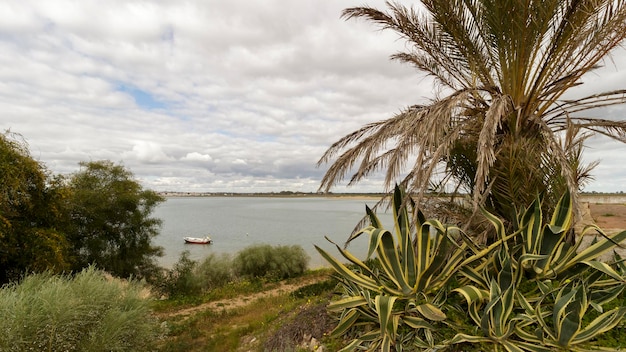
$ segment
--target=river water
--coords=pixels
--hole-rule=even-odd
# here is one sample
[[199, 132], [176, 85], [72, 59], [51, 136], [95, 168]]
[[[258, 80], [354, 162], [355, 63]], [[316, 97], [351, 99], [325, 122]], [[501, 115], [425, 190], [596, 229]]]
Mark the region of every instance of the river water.
[[[336, 257], [341, 257], [334, 246], [326, 240], [326, 236], [341, 246], [365, 214], [365, 205], [374, 206], [377, 200], [373, 198], [287, 197], [283, 198], [273, 197], [173, 197], [168, 199], [155, 209], [153, 216], [163, 221], [160, 233], [154, 240], [154, 244], [165, 248], [165, 255], [158, 260], [163, 267], [171, 267], [179, 258], [182, 251], [189, 250], [192, 259], [199, 260], [212, 253], [227, 253], [232, 255], [253, 244], [288, 245], [301, 245], [310, 257], [309, 268], [315, 268], [328, 265], [315, 249], [314, 245], [321, 247]], [[347, 249], [362, 259], [367, 249], [367, 238], [358, 238]], [[184, 244], [183, 236], [204, 237], [208, 235], [214, 240], [211, 245], [200, 245]], [[378, 215], [385, 226], [391, 230], [391, 215], [383, 213]]]

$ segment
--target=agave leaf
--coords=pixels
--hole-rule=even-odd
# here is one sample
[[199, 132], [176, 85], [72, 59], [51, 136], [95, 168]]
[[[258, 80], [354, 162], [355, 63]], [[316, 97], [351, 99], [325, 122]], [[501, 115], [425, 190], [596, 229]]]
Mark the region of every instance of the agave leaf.
[[376, 330], [372, 330], [374, 331], [365, 332], [364, 334], [360, 335], [358, 339], [365, 342], [370, 342], [378, 340], [380, 340], [380, 331]]
[[447, 317], [444, 312], [437, 307], [429, 303], [425, 303], [415, 306], [416, 310], [423, 316], [428, 320], [437, 321], [444, 321]]
[[509, 352], [525, 352], [524, 349], [521, 348], [517, 346], [517, 341], [515, 342], [508, 340], [504, 339], [506, 340], [500, 340], [499, 343]]
[[342, 311], [347, 309], [353, 308], [369, 304], [366, 298], [362, 296], [352, 296], [331, 302], [328, 306], [327, 309], [331, 311]]
[[339, 352], [350, 352], [354, 351], [359, 347], [362, 342], [360, 339], [354, 339], [347, 345], [338, 351]]
[[589, 340], [613, 328], [620, 323], [626, 314], [626, 307], [619, 307], [610, 311], [603, 313], [581, 330], [573, 340], [573, 344], [578, 344]]
[[366, 232], [369, 234], [369, 243], [367, 255], [367, 259], [371, 258], [373, 254], [379, 246], [382, 235], [387, 231], [382, 228], [377, 228], [369, 227]]
[[540, 201], [537, 197], [534, 202], [527, 209], [523, 216], [520, 228], [523, 228], [524, 240], [523, 238], [526, 253], [534, 254], [538, 253], [543, 233], [541, 230], [542, 220], [542, 214]]
[[557, 328], [557, 334], [558, 342], [559, 346], [564, 347], [569, 346], [571, 342], [575, 335], [579, 332], [581, 320], [579, 316], [574, 311], [569, 311], [559, 320], [559, 324]]
[[619, 282], [626, 283], [626, 280], [620, 275], [610, 266], [606, 263], [597, 261], [595, 260], [591, 260], [593, 261], [583, 261], [579, 263], [586, 265], [603, 273], [614, 279]]
[[393, 213], [395, 229], [396, 234], [398, 237], [398, 241], [402, 247], [402, 248], [406, 248], [407, 244], [403, 243], [403, 241], [410, 241], [410, 234], [411, 230], [410, 219], [405, 203], [405, 196], [403, 192], [397, 184], [394, 190], [393, 200], [392, 198], [393, 206]]
[[581, 306], [583, 303], [579, 299], [584, 293], [584, 287], [576, 287], [572, 288], [564, 287], [559, 292], [553, 310], [553, 325], [556, 333], [558, 345], [564, 347], [569, 346], [570, 342], [579, 331], [582, 318], [581, 313]]
[[370, 223], [371, 227], [378, 228], [383, 228], [382, 223], [379, 219], [374, 211], [372, 211], [366, 204], [366, 213], [370, 220]]
[[528, 254], [523, 254], [519, 257], [518, 261], [522, 268], [525, 270], [535, 274], [540, 274], [544, 271], [535, 264], [538, 262], [546, 259], [550, 256], [547, 255], [527, 253]]
[[408, 283], [406, 274], [403, 270], [403, 268], [399, 254], [394, 242], [393, 237], [387, 230], [380, 235], [380, 243], [377, 249], [378, 256], [382, 267], [388, 275], [390, 280], [400, 289], [403, 295], [408, 295], [412, 293], [413, 289]]
[[[591, 293], [590, 301], [600, 306], [613, 300], [623, 292], [626, 287], [623, 283], [617, 283], [612, 287], [602, 290], [596, 290]], [[600, 312], [603, 310], [596, 309]]]
[[488, 288], [489, 286], [489, 282], [481, 275], [479, 271], [475, 269], [468, 265], [467, 265], [465, 266], [464, 266], [459, 269], [459, 273], [464, 277], [477, 284], [481, 287], [484, 288]]
[[537, 343], [533, 343], [533, 341], [515, 341], [516, 345], [520, 347], [525, 351], [532, 352], [551, 352], [554, 350], [551, 348], [542, 346], [542, 345]]
[[[380, 350], [382, 352], [390, 352], [391, 350], [391, 344], [392, 340], [390, 336], [386, 335], [384, 335], [381, 343]], [[371, 346], [374, 347], [370, 350], [373, 350], [378, 349], [377, 346]]]
[[462, 267], [470, 264], [477, 260], [481, 259], [490, 255], [495, 250], [499, 250], [503, 243], [517, 236], [518, 234], [517, 232], [496, 241], [487, 247], [483, 249], [477, 253], [465, 259], [460, 265]]
[[518, 304], [524, 309], [525, 313], [529, 315], [534, 316], [534, 309], [528, 300], [524, 295], [523, 293], [518, 290], [515, 290], [515, 292]]
[[558, 202], [552, 217], [550, 224], [552, 226], [559, 227], [562, 229], [567, 229], [571, 228], [573, 203], [571, 195], [568, 189]]
[[333, 268], [336, 272], [346, 279], [355, 283], [363, 287], [363, 288], [375, 291], [379, 291], [379, 287], [374, 279], [359, 273], [355, 273], [319, 247], [315, 246], [316, 249], [321, 255]]
[[359, 237], [364, 233], [366, 233], [368, 229], [373, 228], [382, 228], [382, 224], [375, 213], [366, 205], [366, 213], [370, 220], [370, 226], [368, 226], [350, 235], [348, 239], [347, 239], [345, 243], [344, 248], [346, 248], [348, 244], [354, 240]]
[[466, 342], [471, 343], [490, 343], [494, 342], [490, 339], [485, 337], [479, 336], [470, 335], [466, 334], [458, 333], [451, 339], [444, 342], [446, 345], [450, 345], [460, 343]]
[[597, 258], [610, 249], [615, 247], [615, 243], [620, 243], [626, 239], [626, 231], [623, 231], [607, 238], [604, 238], [586, 248], [568, 261], [560, 263], [553, 270], [558, 273], [562, 272], [570, 268], [576, 264], [582, 262], [590, 261]]
[[426, 259], [428, 265], [418, 272], [419, 277], [417, 284], [417, 291], [422, 291], [434, 284], [432, 289], [436, 289], [447, 282], [451, 278], [453, 273], [459, 269], [458, 264], [464, 259], [465, 251], [458, 248], [451, 253], [448, 249], [451, 243], [446, 232], [437, 236], [441, 238], [435, 248], [431, 247]]
[[413, 316], [403, 316], [401, 321], [405, 323], [407, 325], [414, 329], [424, 329], [433, 330], [436, 328], [427, 321], [422, 318]]
[[537, 265], [542, 271], [542, 273], [545, 273], [552, 269], [551, 264], [558, 264], [552, 262], [551, 259], [557, 251], [565, 238], [562, 228], [558, 227], [556, 229], [553, 225], [546, 224], [543, 229], [542, 241], [541, 243], [540, 252], [536, 254], [546, 255], [546, 258], [538, 262]]
[[431, 252], [431, 247], [432, 239], [430, 235], [430, 226], [428, 223], [424, 223], [417, 229], [416, 240], [416, 244], [415, 242], [416, 249], [415, 253], [416, 257], [415, 262], [417, 268], [417, 272], [420, 273], [424, 272], [429, 264]]
[[398, 330], [394, 326], [395, 321], [392, 317], [393, 309], [393, 305], [398, 297], [393, 296], [377, 295], [375, 298], [375, 302], [376, 310], [378, 313], [379, 322], [381, 331], [380, 332], [381, 336], [388, 336], [395, 340], [395, 331]]
[[485, 290], [482, 290], [474, 286], [470, 285], [465, 285], [467, 286], [460, 287], [453, 290], [450, 292], [457, 292], [463, 296], [468, 304], [469, 305], [489, 299], [489, 292]]
[[501, 240], [505, 238], [506, 234], [505, 228], [504, 224], [500, 218], [493, 214], [492, 214], [485, 209], [481, 207], [480, 209], [483, 215], [494, 225], [497, 235], [497, 237]]
[[374, 275], [370, 268], [364, 263], [353, 255], [347, 250], [343, 249], [342, 248], [327, 237], [325, 237], [327, 241], [335, 245], [335, 246], [341, 255], [349, 261], [357, 266], [371, 277], [371, 276], [375, 276]]
[[489, 299], [489, 291], [479, 289], [471, 285], [467, 285], [462, 287], [455, 289], [451, 292], [457, 292], [462, 295], [465, 299], [468, 305], [468, 314], [477, 325], [480, 325], [481, 317], [479, 311], [480, 303], [481, 303]]
[[343, 336], [348, 329], [352, 327], [357, 320], [358, 320], [359, 316], [358, 310], [354, 309], [349, 309], [346, 313], [342, 315], [338, 324], [335, 328], [331, 333], [332, 336], [337, 337]]

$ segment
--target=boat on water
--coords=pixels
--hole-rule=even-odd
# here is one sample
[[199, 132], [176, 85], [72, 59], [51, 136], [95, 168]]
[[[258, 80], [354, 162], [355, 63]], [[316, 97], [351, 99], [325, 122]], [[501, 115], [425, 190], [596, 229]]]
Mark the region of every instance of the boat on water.
[[208, 244], [212, 243], [212, 241], [210, 237], [208, 236], [203, 238], [191, 237], [184, 237], [184, 239], [185, 243], [196, 244]]

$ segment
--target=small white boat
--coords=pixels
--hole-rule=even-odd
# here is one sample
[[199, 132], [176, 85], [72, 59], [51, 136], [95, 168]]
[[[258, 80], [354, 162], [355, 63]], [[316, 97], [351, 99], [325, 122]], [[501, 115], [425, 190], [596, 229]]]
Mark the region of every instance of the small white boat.
[[209, 244], [213, 241], [209, 238], [208, 236], [204, 238], [188, 237], [184, 237], [185, 243], [196, 244]]

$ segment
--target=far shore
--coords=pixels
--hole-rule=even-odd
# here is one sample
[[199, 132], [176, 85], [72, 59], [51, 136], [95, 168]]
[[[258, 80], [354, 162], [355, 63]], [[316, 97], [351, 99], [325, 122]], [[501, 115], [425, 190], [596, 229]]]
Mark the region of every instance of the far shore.
[[383, 193], [314, 193], [292, 192], [279, 192], [257, 193], [245, 193], [223, 192], [159, 192], [160, 195], [168, 198], [170, 197], [174, 198], [179, 197], [263, 197], [286, 198], [303, 198], [307, 197], [312, 198], [330, 198], [353, 199], [379, 199], [387, 195]]
[[[167, 191], [158, 193], [166, 198], [187, 197], [263, 197], [286, 198], [306, 198], [304, 197], [317, 198], [364, 199], [369, 200], [374, 199], [381, 199], [389, 194], [383, 193], [349, 193], [297, 192], [288, 191], [276, 192], [258, 192], [250, 193], [228, 192], [181, 192]], [[615, 204], [626, 203], [626, 194], [622, 192], [616, 193], [593, 193], [581, 193], [581, 200], [585, 202], [603, 204]], [[453, 196], [450, 194], [441, 194], [439, 195], [431, 194], [426, 197], [448, 197]], [[459, 193], [458, 197], [465, 197], [467, 196]]]

